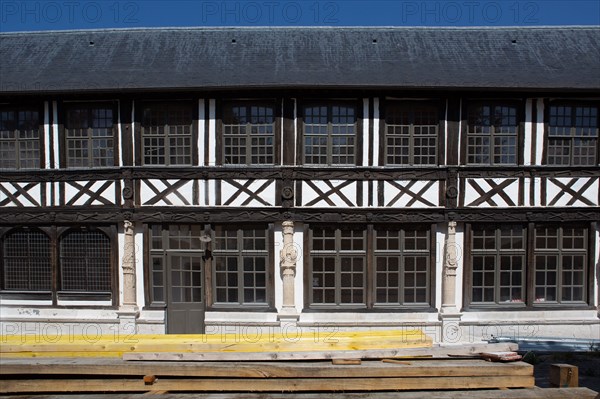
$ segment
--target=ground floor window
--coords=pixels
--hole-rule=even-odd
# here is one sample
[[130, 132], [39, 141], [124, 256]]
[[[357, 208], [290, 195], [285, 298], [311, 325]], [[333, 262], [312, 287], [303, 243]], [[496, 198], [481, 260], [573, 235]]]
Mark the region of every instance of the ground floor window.
[[1, 232], [1, 292], [3, 296], [22, 296], [26, 298], [38, 297], [48, 299], [52, 298], [55, 303], [59, 299], [69, 299], [73, 297], [104, 300], [115, 298], [114, 291], [115, 284], [114, 268], [116, 228], [87, 228], [43, 227], [33, 228], [5, 229]]
[[592, 270], [593, 242], [590, 238], [589, 225], [554, 225], [541, 223], [528, 225], [506, 224], [494, 226], [479, 224], [467, 225], [467, 251], [465, 281], [465, 302], [468, 307], [503, 306], [586, 305], [588, 300], [589, 276]]
[[309, 257], [305, 259], [308, 304], [312, 308], [427, 308], [432, 305], [433, 269], [435, 256], [431, 226], [384, 226], [376, 225], [354, 226], [325, 226], [315, 225], [309, 227], [305, 243], [308, 247]]
[[[165, 306], [176, 290], [183, 292], [189, 291], [191, 296], [202, 295], [207, 306], [213, 308], [270, 308], [273, 304], [273, 263], [271, 255], [274, 251], [272, 226], [265, 224], [231, 225], [226, 224], [216, 225], [153, 225], [148, 227], [149, 249], [150, 301], [153, 306]], [[181, 274], [181, 270], [190, 272]], [[186, 261], [177, 262], [180, 258]], [[182, 281], [187, 284], [181, 286]]]

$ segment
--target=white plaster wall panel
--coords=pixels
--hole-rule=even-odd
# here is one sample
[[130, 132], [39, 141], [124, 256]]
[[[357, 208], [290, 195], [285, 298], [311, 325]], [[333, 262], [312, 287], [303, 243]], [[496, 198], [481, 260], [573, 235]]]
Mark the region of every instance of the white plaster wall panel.
[[[542, 178], [524, 178], [524, 187], [523, 185], [524, 193], [524, 202], [525, 200], [524, 206], [535, 206], [537, 207], [541, 206], [541, 187], [540, 183]], [[530, 192], [533, 185], [533, 193]], [[533, 202], [531, 200], [533, 196]]]
[[[492, 179], [465, 179], [464, 196], [464, 202], [465, 206], [482, 207], [505, 207], [518, 206], [519, 200], [519, 179], [512, 179], [494, 178]], [[489, 194], [494, 190], [495, 186], [505, 186], [499, 193]], [[483, 194], [487, 199], [481, 201], [482, 194], [477, 191], [475, 187], [479, 187]]]
[[532, 163], [531, 155], [532, 139], [532, 127], [535, 122], [532, 119], [532, 99], [526, 99], [525, 111], [524, 134], [524, 140], [523, 159], [524, 165], [531, 165]]
[[42, 188], [45, 183], [40, 183], [18, 182], [14, 183], [8, 182], [2, 182], [0, 185], [0, 205], [6, 207], [39, 207], [45, 205], [42, 200]]
[[270, 182], [266, 179], [246, 180], [237, 179], [232, 181], [238, 184], [237, 185], [225, 180], [221, 180], [221, 205], [234, 207], [247, 206], [257, 207], [268, 206], [275, 206], [276, 184], [274, 180]]
[[317, 207], [358, 207], [363, 205], [357, 203], [357, 187], [359, 183], [355, 181], [351, 182], [340, 180], [311, 180], [310, 183], [302, 181], [302, 206]]
[[[416, 208], [420, 208], [435, 207], [439, 206], [439, 187], [440, 183], [438, 181], [424, 180], [397, 180], [392, 182], [387, 181], [383, 181], [384, 207], [392, 207], [397, 208], [401, 207]], [[377, 198], [376, 192], [374, 197]]]
[[51, 166], [57, 170], [59, 167], [59, 158], [60, 160], [59, 151], [60, 143], [59, 139], [58, 118], [58, 110], [57, 101], [52, 101], [52, 108], [53, 122], [52, 127], [53, 145], [52, 149], [54, 156], [54, 165]]
[[209, 99], [209, 128], [207, 133], [209, 138], [208, 149], [208, 166], [216, 166], [216, 99]]
[[50, 105], [48, 101], [44, 101], [44, 132], [45, 152], [44, 156], [45, 162], [45, 169], [51, 169], [53, 166], [51, 162], [51, 155], [52, 151], [51, 142], [51, 136], [50, 113]]
[[362, 132], [363, 154], [363, 160], [362, 164], [365, 166], [369, 166], [369, 125], [370, 121], [369, 112], [369, 99], [364, 97], [363, 102], [363, 119]]
[[535, 159], [532, 160], [532, 164], [537, 165], [541, 165], [542, 161], [542, 157], [543, 151], [545, 145], [544, 136], [544, 114], [545, 110], [544, 99], [538, 97], [537, 102], [537, 110], [536, 133], [536, 152]]
[[[65, 182], [65, 203], [75, 206], [90, 205], [101, 205], [114, 204], [116, 203], [115, 182], [110, 182], [103, 180], [95, 181], [88, 187], [87, 187], [90, 182], [85, 181]], [[97, 196], [88, 205], [88, 202], [93, 198], [90, 192]]]
[[[598, 201], [599, 179], [595, 177], [589, 178], [562, 178], [546, 179], [546, 206], [598, 206]], [[551, 180], [554, 180], [560, 184], [557, 184]], [[581, 196], [585, 201], [578, 197]]]
[[198, 160], [200, 166], [204, 166], [205, 158], [205, 154], [204, 152], [206, 132], [205, 125], [206, 116], [205, 115], [205, 99], [199, 99], [198, 102]]
[[123, 136], [122, 132], [123, 132], [121, 121], [121, 113], [120, 100], [117, 100], [117, 137], [115, 137], [118, 143], [121, 143], [121, 146], [119, 146], [118, 159], [118, 164], [114, 166], [119, 166], [123, 165], [123, 154], [125, 150], [122, 145], [123, 141]]
[[[166, 180], [166, 182], [158, 179], [141, 180], [141, 201], [142, 205], [164, 206], [187, 206], [193, 204], [193, 192], [194, 180], [188, 180], [183, 183], [179, 180], [175, 179]], [[176, 184], [179, 186], [174, 190], [172, 186]], [[156, 196], [165, 194], [163, 198], [159, 198]]]
[[379, 111], [380, 104], [380, 100], [377, 96], [373, 99], [374, 103], [373, 110], [374, 110], [373, 121], [373, 165], [379, 165], [379, 133], [380, 135], [379, 127], [380, 109]]

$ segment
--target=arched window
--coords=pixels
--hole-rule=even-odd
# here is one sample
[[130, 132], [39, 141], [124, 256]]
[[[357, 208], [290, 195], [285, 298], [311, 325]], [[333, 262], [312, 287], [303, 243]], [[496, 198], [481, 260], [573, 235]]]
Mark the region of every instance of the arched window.
[[110, 261], [110, 239], [104, 234], [97, 231], [81, 231], [77, 230], [68, 232], [61, 237], [60, 244], [60, 290], [64, 291], [88, 293], [93, 292], [111, 292]]
[[17, 230], [7, 234], [2, 241], [2, 274], [1, 289], [8, 291], [50, 291], [52, 286], [51, 256], [50, 241], [49, 237], [41, 231], [35, 230]]

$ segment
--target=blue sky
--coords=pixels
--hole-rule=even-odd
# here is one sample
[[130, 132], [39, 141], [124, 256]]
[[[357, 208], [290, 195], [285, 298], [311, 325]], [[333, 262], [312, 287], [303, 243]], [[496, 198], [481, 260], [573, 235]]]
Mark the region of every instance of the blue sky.
[[175, 26], [534, 26], [557, 25], [600, 25], [600, 0], [595, 0], [406, 0], [291, 0], [187, 0], [183, 1], [145, 0], [48, 0], [40, 1], [0, 0], [0, 32], [78, 29], [158, 27]]

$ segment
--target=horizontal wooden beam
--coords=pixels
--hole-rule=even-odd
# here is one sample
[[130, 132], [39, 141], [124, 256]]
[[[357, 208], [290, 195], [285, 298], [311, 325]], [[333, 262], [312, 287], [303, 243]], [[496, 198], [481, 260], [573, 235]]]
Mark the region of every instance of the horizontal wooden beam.
[[[495, 390], [466, 390], [414, 392], [382, 392], [344, 393], [343, 397], [347, 399], [479, 399], [595, 399], [597, 394], [595, 391], [585, 388], [551, 389], [553, 388], [539, 389], [531, 389]], [[268, 394], [236, 393], [181, 393], [171, 394], [160, 391], [152, 391], [142, 394], [133, 394], [129, 393], [121, 394], [116, 393], [106, 394], [94, 394], [93, 399], [340, 399], [340, 393], [272, 393]], [[64, 395], [44, 395], [39, 399], [64, 399]], [[68, 399], [89, 399], [90, 395], [69, 395]], [[28, 395], [27, 398], [34, 399], [38, 397], [37, 395]]]

